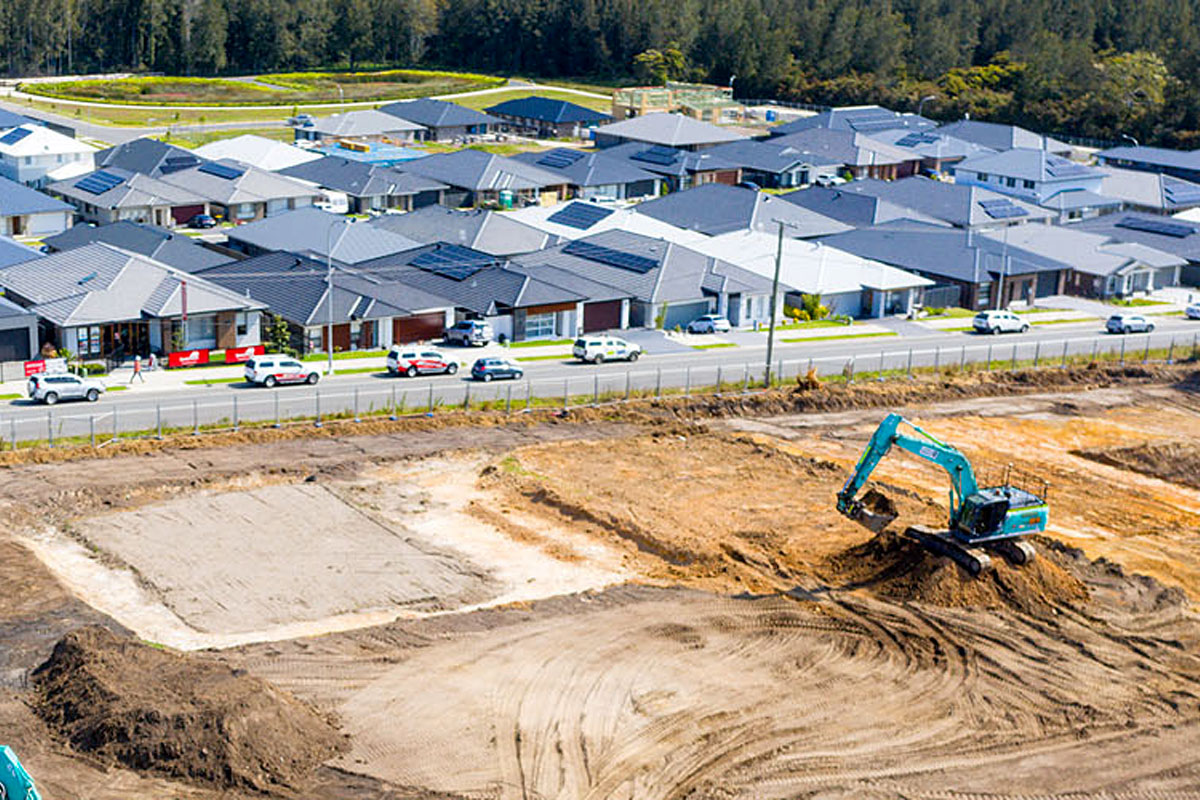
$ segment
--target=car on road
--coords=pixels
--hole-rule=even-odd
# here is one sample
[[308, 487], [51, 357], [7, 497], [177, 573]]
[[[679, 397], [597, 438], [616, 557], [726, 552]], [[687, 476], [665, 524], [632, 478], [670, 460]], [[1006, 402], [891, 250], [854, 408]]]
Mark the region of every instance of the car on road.
[[1188, 305], [1185, 311], [1185, 316], [1189, 319], [1200, 320], [1200, 303], [1195, 303]]
[[209, 229], [214, 228], [217, 224], [215, 218], [208, 214], [201, 213], [193, 216], [188, 220], [187, 227], [194, 229]]
[[705, 314], [688, 323], [687, 328], [687, 332], [697, 334], [724, 332], [728, 332], [733, 329], [730, 321], [724, 316], [716, 314]]
[[386, 358], [386, 366], [390, 374], [412, 377], [423, 374], [455, 374], [458, 369], [458, 363], [446, 357], [438, 351], [396, 345], [391, 348]]
[[246, 363], [244, 374], [247, 382], [272, 388], [280, 384], [316, 384], [319, 379], [319, 372], [290, 357], [275, 355], [253, 357]]
[[586, 336], [574, 340], [572, 354], [577, 360], [599, 364], [607, 360], [624, 360], [632, 362], [637, 360], [642, 354], [641, 346], [616, 337], [600, 336]]
[[1113, 315], [1107, 320], [1106, 329], [1111, 334], [1127, 334], [1137, 332], [1143, 332], [1148, 333], [1153, 331], [1155, 326], [1140, 314], [1119, 313]]
[[444, 331], [443, 340], [445, 344], [456, 344], [464, 346], [485, 345], [492, 340], [494, 333], [492, 327], [489, 323], [478, 320], [463, 320]]
[[300, 113], [291, 117], [287, 120], [287, 124], [294, 126], [312, 126], [316, 121], [312, 115], [305, 113]]
[[1023, 333], [1028, 331], [1030, 326], [1028, 322], [1013, 312], [1005, 310], [986, 310], [979, 313], [973, 318], [972, 325], [975, 332], [983, 334], [997, 334], [1011, 332]]
[[69, 373], [41, 373], [30, 376], [27, 387], [30, 399], [48, 405], [54, 405], [61, 400], [85, 400], [96, 403], [105, 390], [104, 384], [98, 380], [80, 377]]
[[509, 359], [498, 357], [486, 357], [475, 360], [471, 370], [471, 375], [474, 380], [489, 382], [495, 379], [519, 379], [523, 377], [524, 371], [520, 366]]

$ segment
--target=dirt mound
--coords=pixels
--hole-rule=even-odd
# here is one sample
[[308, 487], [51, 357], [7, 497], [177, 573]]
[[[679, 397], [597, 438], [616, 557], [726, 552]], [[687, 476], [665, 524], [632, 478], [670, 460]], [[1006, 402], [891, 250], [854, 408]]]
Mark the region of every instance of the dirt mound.
[[99, 626], [87, 626], [70, 633], [57, 643], [50, 658], [34, 672], [37, 713], [77, 750], [136, 769], [153, 771], [228, 787], [265, 791], [275, 787], [291, 787], [339, 750], [342, 742], [332, 725], [303, 704], [264, 681], [213, 663], [196, 660], [119, 637]]
[[1200, 490], [1200, 446], [1193, 442], [1162, 442], [1129, 447], [1077, 450], [1071, 453], [1099, 463], [1136, 472]]
[[1088, 591], [1082, 582], [1052, 560], [1042, 557], [1025, 566], [1014, 567], [997, 554], [992, 556], [993, 568], [979, 578], [974, 578], [950, 559], [930, 552], [908, 537], [886, 530], [866, 542], [843, 551], [829, 560], [828, 577], [854, 585], [859, 585], [889, 598], [922, 602], [945, 607], [980, 608], [1014, 607], [1025, 612], [1034, 612], [1086, 600]]

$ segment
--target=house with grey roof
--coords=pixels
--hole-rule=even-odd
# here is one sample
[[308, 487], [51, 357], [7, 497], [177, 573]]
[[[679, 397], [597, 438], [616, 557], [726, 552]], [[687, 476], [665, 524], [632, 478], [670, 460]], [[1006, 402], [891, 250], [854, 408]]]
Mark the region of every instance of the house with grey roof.
[[800, 206], [855, 228], [869, 227], [900, 219], [905, 219], [939, 225], [950, 224], [873, 195], [844, 190], [849, 184], [832, 187], [814, 186], [776, 196], [782, 200]]
[[379, 111], [421, 126], [425, 130], [416, 132], [419, 140], [446, 142], [463, 141], [489, 133], [501, 121], [497, 118], [451, 102], [429, 98], [395, 102], [382, 106]]
[[185, 272], [195, 272], [208, 267], [228, 262], [231, 256], [207, 247], [195, 239], [155, 226], [127, 221], [120, 221], [107, 226], [78, 225], [60, 234], [46, 238], [43, 243], [50, 253], [74, 249], [99, 242], [148, 257], [166, 265]]
[[928, 130], [936, 127], [936, 123], [917, 114], [896, 112], [877, 105], [835, 107], [811, 116], [804, 116], [772, 128], [770, 132], [773, 137], [783, 136], [802, 131], [818, 128], [866, 133], [872, 135], [878, 132], [897, 129], [908, 132]]
[[638, 204], [634, 209], [637, 213], [649, 216], [679, 228], [696, 231], [709, 236], [715, 236], [739, 230], [753, 230], [777, 233], [780, 221], [784, 224], [785, 238], [814, 238], [850, 230], [848, 225], [774, 196], [749, 188], [716, 184], [707, 184]]
[[334, 352], [387, 348], [393, 344], [434, 339], [454, 320], [454, 305], [446, 299], [394, 281], [385, 281], [351, 269], [335, 269], [331, 285], [325, 262], [293, 253], [273, 252], [205, 269], [201, 274], [204, 278], [263, 304], [268, 312], [282, 318], [288, 325], [291, 347], [301, 353], [327, 352], [331, 321]]
[[208, 213], [208, 199], [196, 192], [141, 173], [115, 167], [108, 167], [82, 176], [50, 184], [46, 189], [48, 193], [69, 203], [80, 220], [97, 225], [106, 225], [121, 221], [153, 224], [162, 227], [173, 227], [185, 224], [198, 214]]
[[859, 194], [872, 196], [911, 210], [910, 218], [928, 217], [959, 227], [983, 230], [1033, 222], [1046, 224], [1056, 219], [1053, 213], [1034, 204], [975, 185], [949, 183], [919, 176], [915, 176], [896, 181], [858, 180], [836, 187], [836, 191], [846, 194]]
[[313, 183], [324, 189], [344, 193], [348, 199], [348, 210], [353, 213], [390, 210], [406, 212], [440, 203], [444, 191], [448, 188], [445, 184], [415, 174], [339, 157], [328, 156], [279, 170], [279, 174]]
[[1101, 169], [1104, 175], [1100, 194], [1121, 202], [1124, 210], [1170, 215], [1190, 209], [1200, 208], [1200, 184], [1184, 180], [1165, 173], [1113, 167], [1108, 166]]
[[1120, 212], [1084, 221], [1074, 226], [1074, 230], [1102, 235], [1116, 241], [1143, 245], [1181, 258], [1188, 262], [1180, 270], [1180, 282], [1185, 285], [1200, 287], [1200, 223], [1177, 218], [1166, 219], [1154, 214], [1131, 212]]
[[532, 96], [508, 100], [485, 109], [487, 113], [501, 120], [499, 130], [540, 138], [585, 138], [594, 127], [613, 121], [611, 116], [569, 101], [538, 96]]
[[714, 148], [695, 151], [659, 145], [647, 145], [637, 141], [613, 146], [600, 151], [606, 158], [624, 160], [628, 165], [662, 177], [669, 191], [677, 191], [708, 183], [738, 184], [742, 179], [742, 172], [737, 163], [713, 152]]
[[154, 139], [142, 137], [102, 150], [95, 154], [94, 159], [96, 169], [115, 168], [140, 173], [154, 177], [198, 166], [208, 160], [189, 150]]
[[757, 140], [746, 140], [719, 145], [709, 148], [706, 152], [740, 166], [742, 180], [754, 183], [761, 188], [792, 188], [811, 184], [819, 174], [835, 174], [840, 167], [840, 162], [823, 163], [811, 153], [804, 152], [788, 144]]
[[923, 159], [916, 153], [886, 144], [856, 131], [815, 127], [776, 137], [770, 140], [773, 144], [788, 146], [805, 154], [809, 159], [824, 164], [839, 164], [838, 173], [854, 179], [867, 177], [888, 180], [893, 180], [917, 174]]
[[[31, 360], [39, 351], [37, 315], [0, 296], [0, 362], [14, 362]], [[3, 241], [0, 239], [0, 264], [3, 264], [4, 250]]]
[[72, 220], [72, 210], [70, 206], [53, 197], [6, 178], [0, 178], [0, 236], [43, 236], [58, 233], [70, 227]]
[[420, 247], [420, 243], [401, 235], [314, 208], [304, 208], [239, 226], [228, 231], [227, 248], [248, 256], [257, 256], [268, 252], [281, 251], [323, 259], [330, 257], [338, 264], [350, 265]]
[[407, 237], [424, 245], [441, 241], [469, 248], [495, 256], [510, 256], [540, 250], [558, 243], [558, 237], [517, 220], [511, 213], [482, 209], [454, 209], [436, 204], [403, 215], [383, 215], [367, 222], [370, 226]]
[[1120, 146], [1096, 152], [1095, 157], [1100, 165], [1119, 168], [1164, 174], [1187, 181], [1200, 183], [1200, 150], [1192, 150], [1188, 151], [1146, 146]]
[[236, 348], [260, 344], [260, 303], [191, 274], [173, 268], [145, 256], [98, 242], [13, 266], [0, 271], [0, 285], [6, 298], [38, 316], [45, 341], [85, 357], [107, 356], [115, 352], [147, 354], [182, 349]]
[[278, 171], [292, 166], [321, 158], [321, 153], [283, 142], [252, 134], [245, 134], [239, 136], [213, 141], [196, 148], [194, 154], [208, 160], [218, 161], [226, 158], [270, 171]]
[[294, 127], [294, 140], [318, 142], [347, 139], [368, 142], [389, 142], [403, 144], [415, 141], [425, 132], [424, 126], [379, 110], [366, 109], [343, 112], [320, 118], [309, 124]]
[[1027, 130], [1018, 126], [967, 119], [946, 123], [937, 128], [938, 132], [949, 136], [985, 147], [998, 152], [1013, 149], [1039, 149], [1066, 158], [1072, 156], [1072, 149], [1070, 145], [1050, 137]]
[[970, 157], [995, 153], [993, 149], [931, 129], [917, 130], [896, 128], [871, 132], [870, 136], [877, 141], [902, 149], [911, 151], [921, 157], [921, 172], [928, 174], [939, 174], [945, 172], [948, 167]]
[[504, 204], [523, 205], [552, 203], [569, 195], [568, 180], [562, 175], [515, 159], [468, 148], [449, 153], [437, 154], [415, 161], [399, 165], [395, 169], [442, 183], [450, 187], [444, 194], [444, 204], [451, 207], [472, 207], [487, 204]]
[[677, 113], [655, 112], [623, 120], [596, 128], [592, 134], [597, 147], [606, 148], [632, 142], [696, 151], [720, 144], [748, 139], [746, 135]]
[[246, 222], [273, 216], [292, 210], [311, 206], [320, 196], [320, 191], [311, 184], [227, 159], [214, 162], [204, 162], [198, 166], [162, 174], [158, 179], [206, 201], [212, 216], [230, 221]]
[[1043, 149], [1015, 148], [993, 154], [976, 156], [964, 160], [953, 167], [952, 172], [956, 183], [979, 186], [1049, 208], [1059, 213], [1062, 221], [1074, 221], [1095, 216], [1113, 207], [1113, 200], [1100, 194], [1104, 175], [1098, 169], [1061, 157]]
[[607, 151], [587, 151], [569, 148], [556, 148], [548, 151], [519, 153], [511, 158], [535, 167], [559, 174], [567, 181], [573, 198], [587, 200], [636, 200], [657, 196], [664, 181], [662, 177], [623, 159], [610, 156]]

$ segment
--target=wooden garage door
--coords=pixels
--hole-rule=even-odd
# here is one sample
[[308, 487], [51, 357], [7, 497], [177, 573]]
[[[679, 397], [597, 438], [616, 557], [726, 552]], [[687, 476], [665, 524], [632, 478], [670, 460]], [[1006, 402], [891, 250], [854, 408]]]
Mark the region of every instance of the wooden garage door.
[[204, 205], [188, 205], [186, 206], [177, 206], [171, 208], [171, 216], [176, 224], [185, 224], [196, 215], [204, 212]]
[[588, 333], [621, 327], [620, 322], [621, 300], [591, 303], [584, 305], [583, 331]]
[[445, 315], [441, 313], [430, 313], [401, 318], [394, 318], [393, 323], [393, 342], [399, 344], [439, 338], [444, 330]]

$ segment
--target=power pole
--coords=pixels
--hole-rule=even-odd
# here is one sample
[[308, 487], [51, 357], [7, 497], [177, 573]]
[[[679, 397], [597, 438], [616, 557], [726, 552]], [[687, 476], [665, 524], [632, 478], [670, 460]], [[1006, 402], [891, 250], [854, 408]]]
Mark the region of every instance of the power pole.
[[781, 266], [785, 222], [778, 219], [778, 234], [777, 249], [770, 301], [768, 339], [765, 369], [765, 385], [769, 388], [771, 381], [771, 372], [777, 308], [777, 297]]

